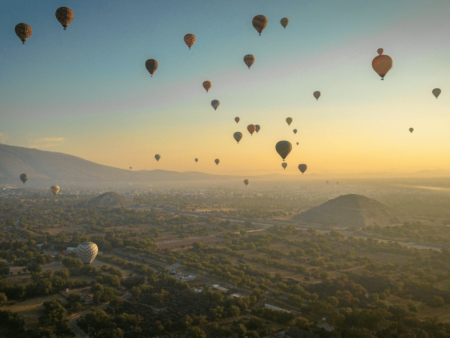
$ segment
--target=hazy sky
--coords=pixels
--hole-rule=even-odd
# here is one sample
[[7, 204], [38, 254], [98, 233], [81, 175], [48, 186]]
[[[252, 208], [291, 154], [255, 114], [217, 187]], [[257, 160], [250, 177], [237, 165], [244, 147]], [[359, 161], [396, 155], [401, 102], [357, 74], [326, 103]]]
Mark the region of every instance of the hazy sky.
[[[68, 153], [99, 163], [122, 168], [197, 171], [212, 173], [261, 174], [282, 172], [281, 159], [275, 151], [276, 141], [289, 140], [294, 148], [286, 160], [288, 167], [285, 173], [299, 175], [298, 164], [307, 163], [309, 172], [416, 171], [426, 169], [450, 169], [450, 19], [450, 0], [380, 0], [376, 1], [344, 0], [301, 1], [297, 0], [194, 0], [190, 1], [116, 0], [17, 1], [7, 0], [2, 3], [0, 17], [0, 143]], [[380, 46], [395, 62], [384, 82], [372, 69], [371, 62]], [[58, 6], [69, 6], [75, 13], [75, 19], [65, 32], [54, 16]], [[24, 46], [14, 32], [15, 25], [22, 21], [33, 27], [33, 34]], [[270, 22], [260, 37], [250, 22], [256, 14], [264, 14]], [[144, 65], [148, 58], [157, 59], [160, 67], [151, 78]], [[190, 51], [182, 39], [189, 32], [198, 38]], [[250, 71], [242, 61], [245, 54], [254, 54], [256, 61]], [[261, 131], [251, 137], [245, 128], [249, 123], [261, 125]], [[211, 80], [214, 86], [207, 94], [201, 85], [204, 80]], [[245, 135], [238, 146], [232, 138], [237, 130]], [[443, 91], [437, 101], [430, 91], [438, 86]], [[279, 24], [282, 17], [291, 19], [286, 30]], [[215, 112], [210, 103], [214, 99], [220, 100], [221, 106]], [[318, 102], [312, 95], [317, 89], [323, 93]], [[289, 128], [285, 121], [289, 115], [294, 121]], [[158, 163], [154, 158], [156, 152], [162, 156]], [[219, 167], [214, 164], [215, 157], [221, 160]], [[235, 116], [242, 118], [239, 124], [234, 123]]]

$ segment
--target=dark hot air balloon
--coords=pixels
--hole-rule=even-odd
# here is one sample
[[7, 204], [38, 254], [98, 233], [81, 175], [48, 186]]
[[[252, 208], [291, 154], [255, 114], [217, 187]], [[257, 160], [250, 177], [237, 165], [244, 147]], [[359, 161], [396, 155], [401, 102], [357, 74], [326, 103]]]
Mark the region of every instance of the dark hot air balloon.
[[414, 130], [414, 128], [409, 128], [409, 131], [412, 133]]
[[203, 84], [204, 89], [208, 92], [209, 90], [210, 88], [211, 90], [212, 84], [210, 81], [204, 81]]
[[187, 34], [184, 36], [184, 40], [186, 44], [189, 48], [190, 49], [194, 44], [196, 40], [196, 38], [194, 34]]
[[244, 60], [245, 64], [248, 66], [249, 70], [250, 68], [255, 61], [256, 60], [254, 56], [250, 54], [248, 54], [244, 56]]
[[51, 192], [55, 195], [59, 193], [60, 189], [61, 188], [57, 185], [54, 185], [50, 187]]
[[243, 135], [241, 132], [235, 132], [233, 136], [234, 138], [237, 141], [238, 145], [241, 139], [242, 139]]
[[317, 100], [320, 98], [321, 94], [321, 92], [319, 91], [315, 91], [313, 94], [313, 95], [316, 99]]
[[198, 162], [198, 158], [195, 158], [195, 162], [197, 163]]
[[249, 182], [249, 180], [247, 179], [245, 179], [244, 182], [245, 185], [247, 186]]
[[391, 57], [387, 55], [382, 55], [384, 51], [381, 47], [377, 51], [379, 55], [374, 58], [372, 62], [372, 67], [381, 78], [383, 81], [385, 76], [393, 66], [393, 61]]
[[159, 154], [156, 154], [155, 157], [156, 160], [159, 161], [161, 157]]
[[297, 142], [296, 144], [298, 147], [299, 143], [299, 142]]
[[132, 170], [132, 167], [130, 167], [130, 170]]
[[239, 123], [240, 119], [239, 117], [235, 117], [235, 122], [238, 123]]
[[74, 13], [70, 8], [66, 7], [61, 7], [57, 9], [55, 14], [57, 19], [61, 24], [64, 28], [65, 31], [66, 29], [71, 22], [73, 21], [74, 17]]
[[260, 129], [260, 125], [255, 125], [255, 131], [258, 133], [259, 132], [261, 128]]
[[278, 154], [282, 157], [283, 161], [284, 161], [287, 156], [288, 156], [292, 149], [292, 146], [290, 142], [288, 141], [279, 141], [276, 145], [276, 150]]
[[220, 102], [218, 100], [214, 100], [210, 102], [212, 103], [211, 104], [214, 109], [217, 110], [218, 106], [219, 108]]
[[289, 19], [287, 18], [282, 18], [280, 21], [281, 24], [285, 29], [289, 23]]
[[213, 161], [217, 164], [215, 165], [218, 165], [220, 161], [219, 159], [215, 159], [215, 161]]
[[441, 93], [441, 89], [437, 88], [434, 88], [432, 92], [433, 94], [436, 98], [436, 100]]
[[305, 164], [300, 164], [298, 167], [298, 168], [302, 173], [303, 174], [307, 169], [307, 165]]
[[297, 129], [295, 129], [293, 131], [295, 135], [297, 133]]
[[281, 164], [284, 170], [285, 170], [288, 164], [285, 162], [284, 162]]
[[264, 30], [268, 23], [268, 19], [263, 15], [258, 15], [253, 18], [252, 23], [253, 26], [258, 32], [260, 36], [263, 30]]
[[152, 76], [154, 74], [158, 67], [158, 62], [154, 59], [148, 59], [145, 64], [145, 66], [148, 71], [151, 75]]
[[247, 126], [247, 129], [251, 135], [253, 134], [255, 130], [255, 126], [252, 124], [251, 124]]
[[294, 120], [290, 117], [286, 118], [286, 122], [288, 123], [289, 126], [293, 121]]
[[29, 176], [26, 174], [24, 173], [20, 175], [20, 179], [23, 183], [24, 185], [27, 180], [28, 180]]
[[15, 26], [15, 32], [22, 42], [24, 44], [27, 39], [31, 36], [33, 31], [30, 25], [29, 25], [25, 23], [20, 23]]

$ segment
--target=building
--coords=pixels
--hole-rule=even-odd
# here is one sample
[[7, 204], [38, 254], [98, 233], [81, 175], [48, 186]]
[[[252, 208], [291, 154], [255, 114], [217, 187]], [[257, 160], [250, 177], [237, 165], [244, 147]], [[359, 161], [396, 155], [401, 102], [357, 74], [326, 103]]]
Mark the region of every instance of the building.
[[84, 296], [83, 299], [82, 298], [84, 304], [92, 304], [94, 301], [94, 295], [90, 294], [88, 294]]
[[230, 295], [229, 294], [228, 298], [241, 298], [246, 296], [244, 295], [242, 295], [238, 293], [234, 293]]
[[290, 313], [292, 312], [287, 310], [271, 305], [266, 303], [264, 306], [267, 308], [269, 308], [273, 310], [287, 312], [285, 313]]
[[226, 293], [230, 290], [229, 289], [222, 287], [217, 284], [213, 284], [210, 288], [210, 290], [215, 291], [219, 291], [225, 293]]

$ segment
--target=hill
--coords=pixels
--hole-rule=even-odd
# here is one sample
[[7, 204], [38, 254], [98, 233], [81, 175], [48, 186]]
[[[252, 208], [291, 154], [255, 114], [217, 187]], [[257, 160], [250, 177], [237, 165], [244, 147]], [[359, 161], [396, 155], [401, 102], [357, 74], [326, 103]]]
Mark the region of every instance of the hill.
[[107, 207], [112, 208], [128, 207], [129, 206], [133, 204], [132, 200], [116, 193], [112, 192], [109, 192], [102, 194], [89, 201], [90, 205]]
[[347, 227], [358, 228], [377, 225], [382, 226], [402, 223], [403, 217], [397, 214], [395, 211], [381, 203], [362, 195], [352, 194], [343, 195], [328, 201], [319, 206], [310, 209], [291, 219], [300, 223], [319, 224], [329, 226]]

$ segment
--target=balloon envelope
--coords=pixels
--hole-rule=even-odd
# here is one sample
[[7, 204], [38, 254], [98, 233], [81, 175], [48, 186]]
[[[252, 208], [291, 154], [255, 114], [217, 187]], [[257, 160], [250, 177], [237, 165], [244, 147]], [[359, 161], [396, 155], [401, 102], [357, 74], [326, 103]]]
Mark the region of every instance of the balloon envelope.
[[293, 131], [295, 135], [297, 133], [297, 129], [295, 129]]
[[278, 154], [282, 157], [283, 161], [284, 161], [287, 156], [288, 156], [292, 149], [292, 146], [290, 142], [288, 141], [279, 141], [276, 145], [276, 150]]
[[374, 58], [372, 62], [372, 66], [375, 71], [381, 78], [383, 81], [385, 76], [393, 66], [393, 61], [391, 57], [387, 55], [380, 55], [380, 50], [382, 54], [383, 50], [380, 48], [378, 51], [379, 55]]
[[158, 162], [161, 157], [159, 154], [158, 154], [157, 155], [156, 153], [155, 158]]
[[190, 49], [194, 44], [196, 40], [196, 38], [194, 34], [187, 34], [184, 36], [184, 40], [186, 44], [189, 48]]
[[315, 91], [313, 94], [313, 95], [316, 99], [317, 100], [320, 98], [321, 94], [321, 92], [319, 91]]
[[198, 162], [198, 158], [195, 158], [195, 162]]
[[411, 133], [415, 130], [413, 128], [409, 128], [409, 130]]
[[215, 161], [213, 161], [217, 164], [215, 165], [218, 165], [220, 161], [219, 159], [215, 159]]
[[27, 39], [31, 36], [33, 31], [32, 30], [31, 26], [25, 23], [20, 23], [15, 26], [15, 32], [22, 42], [24, 44]]
[[284, 162], [281, 164], [284, 170], [286, 169], [287, 165], [287, 164], [288, 163]]
[[303, 174], [307, 169], [307, 165], [305, 164], [300, 164], [298, 167], [298, 168], [302, 173]]
[[215, 110], [219, 107], [220, 103], [218, 100], [212, 100], [211, 103], [212, 106]]
[[248, 125], [247, 129], [251, 135], [253, 134], [255, 130], [255, 126], [253, 124], [249, 124], [251, 125]]
[[148, 71], [151, 75], [152, 76], [154, 74], [158, 67], [158, 62], [154, 59], [148, 59], [145, 64], [145, 66]]
[[23, 184], [28, 180], [29, 176], [26, 174], [24, 173], [20, 175], [20, 179], [23, 183]]
[[54, 185], [50, 187], [51, 192], [55, 195], [59, 193], [60, 189], [61, 188], [57, 185]]
[[255, 125], [255, 131], [258, 133], [259, 132], [261, 128], [260, 129], [260, 125]]
[[79, 259], [85, 264], [91, 264], [94, 260], [96, 257], [98, 253], [98, 247], [95, 243], [91, 242], [84, 242], [79, 244], [76, 250], [76, 253]]
[[249, 181], [248, 179], [245, 179], [244, 182], [246, 186], [248, 185]]
[[209, 90], [210, 88], [211, 90], [212, 84], [210, 81], [204, 81], [203, 84], [204, 89], [208, 92]]
[[263, 30], [264, 30], [268, 23], [268, 19], [263, 15], [258, 15], [253, 18], [252, 23], [253, 26], [259, 33], [260, 36]]
[[57, 19], [61, 24], [64, 28], [65, 31], [67, 27], [73, 20], [74, 18], [74, 13], [71, 8], [65, 7], [61, 7], [57, 9], [55, 15]]
[[294, 120], [290, 117], [286, 118], [286, 122], [288, 123], [289, 126], [293, 121]]
[[438, 98], [438, 97], [441, 93], [441, 89], [437, 88], [434, 88], [432, 92], [435, 97]]
[[281, 24], [285, 29], [286, 27], [289, 23], [289, 19], [287, 18], [282, 18], [280, 21]]
[[233, 136], [234, 138], [237, 142], [238, 143], [239, 143], [243, 136], [244, 135], [240, 132], [235, 132]]
[[254, 56], [250, 54], [248, 54], [244, 56], [244, 60], [245, 64], [248, 66], [249, 70], [250, 68], [255, 61], [256, 60]]
[[235, 122], [238, 123], [239, 123], [240, 119], [239, 117], [235, 117]]

